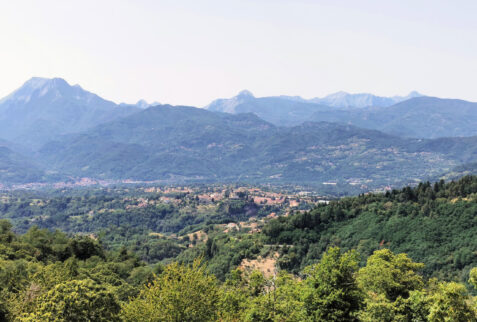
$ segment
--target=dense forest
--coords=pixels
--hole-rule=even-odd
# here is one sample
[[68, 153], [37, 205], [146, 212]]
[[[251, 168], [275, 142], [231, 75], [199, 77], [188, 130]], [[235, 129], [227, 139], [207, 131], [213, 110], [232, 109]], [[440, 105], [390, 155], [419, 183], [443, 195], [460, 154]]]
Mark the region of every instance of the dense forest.
[[[298, 278], [283, 270], [268, 279], [257, 270], [250, 273], [232, 269], [224, 283], [208, 272], [207, 264], [201, 257], [188, 264], [177, 264], [147, 266], [135, 256], [124, 249], [118, 252], [106, 252], [98, 242], [88, 237], [67, 237], [64, 233], [32, 228], [22, 236], [14, 234], [8, 221], [2, 220], [0, 224], [0, 311], [2, 320], [21, 321], [358, 321], [475, 321], [477, 317], [476, 301], [462, 284], [425, 278], [420, 274], [425, 265], [414, 262], [405, 254], [395, 254], [387, 249], [378, 250], [368, 257], [365, 265], [360, 268], [357, 251], [345, 252], [336, 247], [329, 248], [318, 263], [305, 267]], [[470, 272], [469, 282], [477, 288], [477, 268]]]
[[293, 215], [283, 216], [267, 221], [260, 234], [250, 235], [237, 233], [233, 235], [215, 231], [209, 232], [209, 238], [206, 243], [182, 253], [178, 258], [193, 258], [201, 253], [212, 254], [209, 259], [215, 274], [223, 279], [231, 264], [236, 266], [245, 258], [265, 257], [274, 252], [278, 253], [278, 268], [297, 274], [305, 267], [315, 263], [331, 244], [346, 250], [356, 249], [360, 255], [360, 265], [364, 264], [367, 256], [382, 248], [388, 248], [395, 252], [408, 254], [412, 259], [426, 264], [422, 272], [427, 277], [434, 277], [466, 283], [469, 270], [477, 265], [477, 177], [467, 176], [456, 182], [421, 183], [415, 188], [408, 187], [379, 194], [369, 194], [344, 198], [325, 204], [318, 205], [310, 211], [296, 211]]
[[443, 278], [460, 277], [463, 281], [471, 267], [477, 266], [477, 190], [477, 177], [469, 177], [446, 184], [442, 181], [433, 184], [423, 182], [414, 188], [407, 187], [401, 190], [395, 190], [380, 194], [371, 194], [341, 199], [324, 206], [319, 206], [311, 211], [288, 217], [281, 217], [271, 222], [263, 229], [269, 243], [282, 244], [291, 246], [281, 248], [280, 267], [296, 271], [311, 263], [331, 244], [347, 249], [355, 248], [363, 255], [368, 256], [376, 249], [387, 247], [397, 252], [405, 252], [413, 258], [426, 263], [424, 273], [429, 276], [438, 276]]
[[[208, 187], [171, 189], [121, 188], [45, 191], [11, 191], [0, 195], [0, 283], [0, 309], [4, 320], [29, 321], [121, 321], [473, 321], [477, 320], [477, 216], [477, 177], [469, 176], [453, 182], [422, 183], [413, 187], [322, 202], [318, 199], [251, 188]], [[273, 266], [266, 269], [259, 265], [269, 261]]]

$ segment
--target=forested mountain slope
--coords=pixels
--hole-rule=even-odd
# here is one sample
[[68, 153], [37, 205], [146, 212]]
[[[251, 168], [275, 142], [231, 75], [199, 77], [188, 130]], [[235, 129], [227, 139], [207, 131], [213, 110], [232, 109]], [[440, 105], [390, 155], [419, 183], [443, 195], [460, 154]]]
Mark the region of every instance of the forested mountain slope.
[[270, 222], [264, 229], [264, 233], [268, 238], [268, 242], [287, 246], [280, 248], [281, 255], [279, 263], [282, 268], [295, 271], [311, 263], [331, 244], [347, 249], [356, 248], [362, 255], [369, 255], [375, 250], [385, 247], [397, 252], [407, 252], [411, 258], [426, 264], [425, 274], [445, 278], [455, 278], [464, 280], [471, 268], [477, 266], [477, 257], [475, 253], [477, 246], [477, 177], [467, 176], [458, 181], [445, 184], [441, 182], [433, 184], [426, 183], [420, 184], [415, 188], [389, 191], [384, 194], [372, 194], [346, 198], [318, 207], [312, 211], [287, 217], [281, 217]]
[[264, 121], [252, 114], [241, 114], [235, 115], [212, 112], [191, 107], [165, 106], [152, 107], [125, 118], [102, 125], [81, 134], [66, 136], [44, 146], [38, 155], [45, 165], [54, 170], [73, 175], [103, 178], [153, 180], [180, 180], [266, 182], [320, 183], [328, 181], [372, 187], [409, 182], [425, 178], [448, 171], [457, 165], [475, 158], [477, 149], [477, 138], [451, 139], [438, 141], [428, 140], [404, 139], [379, 132], [336, 123], [306, 123], [293, 127], [277, 127]]

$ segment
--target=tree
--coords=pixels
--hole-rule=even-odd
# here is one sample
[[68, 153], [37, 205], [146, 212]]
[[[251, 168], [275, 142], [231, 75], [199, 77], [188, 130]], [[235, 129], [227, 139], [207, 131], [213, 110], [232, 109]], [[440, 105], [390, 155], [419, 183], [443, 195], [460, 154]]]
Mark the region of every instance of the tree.
[[5, 243], [10, 243], [15, 239], [15, 235], [11, 230], [12, 226], [10, 222], [6, 219], [1, 219], [0, 222], [0, 242]]
[[231, 271], [228, 278], [222, 286], [220, 290], [218, 320], [221, 321], [239, 321], [243, 320], [243, 313], [250, 304], [249, 303], [251, 298], [246, 279], [245, 279], [243, 271], [237, 268], [237, 269]]
[[357, 314], [362, 305], [363, 299], [363, 294], [358, 286], [354, 275], [358, 268], [357, 253], [354, 251], [349, 251], [343, 254], [338, 247], [333, 247], [328, 249], [318, 264], [307, 268], [304, 272], [308, 275], [307, 282], [309, 287], [308, 293], [305, 297], [305, 306], [308, 313], [315, 320], [338, 321], [350, 321], [357, 320]]
[[360, 319], [364, 321], [403, 321], [414, 320], [419, 321], [419, 318], [427, 314], [425, 301], [426, 295], [420, 292], [424, 285], [422, 277], [416, 272], [424, 267], [424, 264], [414, 262], [405, 254], [398, 254], [396, 255], [387, 249], [376, 250], [368, 259], [366, 266], [360, 269], [358, 275], [358, 281], [359, 285], [366, 293], [366, 307], [360, 314]]
[[400, 296], [404, 298], [409, 297], [409, 292], [413, 290], [418, 290], [422, 288], [424, 284], [422, 278], [417, 272], [423, 268], [425, 264], [413, 262], [405, 253], [396, 255], [388, 249], [382, 249], [374, 252], [367, 260], [367, 265], [359, 270], [358, 281], [362, 289], [379, 294], [383, 294], [389, 301], [394, 301]]
[[473, 322], [477, 321], [477, 313], [468, 303], [469, 297], [465, 286], [461, 284], [453, 282], [443, 282], [438, 284], [438, 291], [430, 296], [430, 306], [428, 319], [432, 322], [451, 321], [466, 321]]
[[39, 296], [36, 301], [37, 305], [33, 313], [21, 315], [19, 320], [26, 321], [118, 321], [119, 317], [120, 305], [112, 291], [104, 286], [100, 285], [89, 279], [83, 280], [73, 280], [63, 283], [58, 284], [49, 291]]
[[469, 276], [469, 283], [473, 285], [476, 290], [477, 288], [477, 267], [473, 267], [475, 268], [471, 269]]
[[251, 300], [247, 309], [245, 310], [243, 320], [248, 321], [295, 321], [297, 322], [312, 321], [312, 318], [308, 315], [304, 305], [303, 299], [305, 291], [304, 282], [299, 281], [291, 275], [281, 271], [278, 275], [265, 280], [265, 284], [263, 292]]
[[206, 273], [206, 268], [202, 266], [200, 260], [195, 260], [192, 266], [182, 265], [175, 263], [168, 265], [162, 274], [156, 277], [154, 281], [141, 290], [139, 296], [123, 306], [122, 315], [125, 321], [211, 321], [215, 320], [217, 313], [219, 298], [219, 289], [217, 283], [216, 278]]

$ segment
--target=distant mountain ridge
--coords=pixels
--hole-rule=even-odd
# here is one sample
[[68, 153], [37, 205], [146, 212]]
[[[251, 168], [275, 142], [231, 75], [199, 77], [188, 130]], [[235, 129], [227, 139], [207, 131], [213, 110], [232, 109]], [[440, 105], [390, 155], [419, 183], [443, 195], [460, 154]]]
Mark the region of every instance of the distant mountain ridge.
[[339, 122], [348, 123], [360, 127], [374, 129], [395, 135], [406, 137], [427, 138], [471, 136], [477, 135], [477, 103], [453, 99], [443, 99], [432, 97], [417, 97], [399, 103], [386, 108], [378, 108], [331, 111], [317, 111], [309, 119], [315, 121]]
[[309, 120], [312, 115], [316, 112], [331, 112], [337, 110], [351, 110], [369, 107], [388, 107], [398, 102], [404, 101], [413, 97], [418, 97], [422, 95], [416, 92], [411, 92], [408, 96], [402, 97], [398, 96], [392, 97], [381, 97], [370, 94], [349, 94], [344, 92], [340, 92], [321, 98], [305, 99], [298, 96], [276, 96], [256, 98], [249, 90], [243, 90], [237, 96], [227, 99], [216, 99], [204, 108], [208, 110], [235, 114], [242, 113], [253, 113], [265, 120], [280, 126], [293, 126]]
[[161, 105], [161, 103], [154, 101], [150, 103], [143, 99], [141, 99], [134, 104], [120, 103], [119, 106], [134, 106], [143, 109], [153, 106]]
[[[299, 96], [289, 96], [285, 95], [265, 97], [263, 98], [273, 98], [284, 99], [297, 102], [306, 103], [313, 103], [341, 109], [373, 107], [387, 107], [412, 98], [424, 96], [416, 91], [411, 92], [406, 96], [401, 96], [385, 97], [377, 96], [372, 94], [364, 93], [351, 94], [343, 91], [340, 91], [321, 98], [317, 97], [309, 99], [306, 99]], [[209, 104], [205, 108], [209, 110], [231, 113], [235, 113], [235, 107], [246, 101], [255, 98], [251, 92], [247, 90], [243, 90], [236, 96], [229, 99], [218, 99]]]
[[247, 90], [230, 99], [220, 99], [213, 102], [205, 108], [211, 111], [217, 111], [235, 114], [242, 113], [252, 113], [267, 121], [279, 126], [295, 126], [307, 121], [348, 123], [362, 128], [373, 129], [397, 136], [420, 138], [427, 138], [471, 136], [477, 135], [477, 103], [454, 99], [446, 99], [424, 96], [416, 92], [412, 92], [406, 97], [380, 97], [368, 94], [357, 94], [337, 93], [321, 99], [306, 100], [299, 97], [284, 96], [256, 98]]
[[313, 102], [322, 104], [338, 108], [347, 108], [345, 109], [354, 108], [377, 107], [388, 107], [401, 102], [412, 98], [424, 96], [416, 91], [413, 91], [406, 96], [401, 96], [385, 97], [377, 96], [372, 94], [364, 93], [352, 94], [345, 92], [341, 91], [327, 96], [323, 98], [316, 98], [308, 100], [309, 102]]
[[254, 97], [252, 93], [248, 91], [242, 91], [236, 96], [230, 99], [217, 99], [206, 107], [207, 110], [215, 112], [222, 112], [234, 114], [247, 113], [252, 113], [268, 122], [281, 126], [295, 126], [307, 121], [312, 114], [318, 111], [324, 111], [329, 110], [328, 106], [312, 103], [289, 100], [278, 97], [264, 97], [258, 98]]

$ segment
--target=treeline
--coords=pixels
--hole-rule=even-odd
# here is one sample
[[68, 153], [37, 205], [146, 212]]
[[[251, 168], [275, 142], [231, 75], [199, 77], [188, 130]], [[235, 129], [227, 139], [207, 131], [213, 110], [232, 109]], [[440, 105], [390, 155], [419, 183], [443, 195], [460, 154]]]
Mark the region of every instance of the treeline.
[[[63, 233], [33, 228], [23, 235], [14, 234], [8, 221], [2, 220], [0, 224], [0, 319], [7, 321], [477, 321], [476, 301], [462, 284], [423, 278], [421, 274], [424, 265], [413, 261], [405, 254], [395, 254], [387, 249], [378, 250], [368, 257], [366, 265], [359, 268], [357, 251], [342, 252], [339, 248], [329, 248], [318, 263], [308, 266], [297, 277], [282, 270], [267, 278], [258, 271], [246, 272], [236, 269], [230, 271], [223, 283], [211, 274], [204, 258], [195, 259], [191, 264], [172, 263], [166, 266], [149, 267], [126, 251], [108, 252], [95, 240], [84, 236], [70, 238]], [[477, 288], [477, 269], [473, 269], [467, 279]]]
[[434, 184], [421, 183], [414, 188], [409, 187], [380, 194], [369, 194], [345, 198], [319, 206], [312, 210], [286, 217], [280, 217], [271, 221], [264, 227], [263, 232], [266, 236], [266, 243], [281, 245], [279, 264], [281, 268], [296, 273], [319, 258], [329, 245], [338, 246], [345, 250], [356, 248], [363, 257], [362, 261], [376, 250], [387, 247], [395, 252], [407, 253], [412, 258], [426, 264], [423, 273], [428, 276], [465, 281], [471, 267], [477, 266], [477, 216], [477, 177], [467, 176], [456, 182], [445, 183], [441, 181]]

